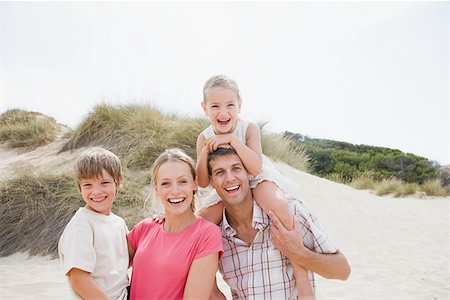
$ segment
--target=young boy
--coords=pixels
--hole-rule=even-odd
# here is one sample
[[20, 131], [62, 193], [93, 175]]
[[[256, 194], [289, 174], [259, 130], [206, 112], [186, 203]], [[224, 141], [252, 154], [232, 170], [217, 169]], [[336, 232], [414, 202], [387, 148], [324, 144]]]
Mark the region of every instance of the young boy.
[[113, 202], [122, 183], [122, 175], [120, 159], [110, 151], [100, 148], [94, 148], [83, 153], [76, 162], [74, 169], [77, 181], [78, 188], [86, 205], [80, 208], [68, 223], [60, 238], [58, 246], [59, 255], [65, 274], [69, 279], [72, 288], [82, 299], [127, 299], [128, 276], [127, 272], [129, 263], [126, 236], [128, 229], [123, 219], [111, 212]]

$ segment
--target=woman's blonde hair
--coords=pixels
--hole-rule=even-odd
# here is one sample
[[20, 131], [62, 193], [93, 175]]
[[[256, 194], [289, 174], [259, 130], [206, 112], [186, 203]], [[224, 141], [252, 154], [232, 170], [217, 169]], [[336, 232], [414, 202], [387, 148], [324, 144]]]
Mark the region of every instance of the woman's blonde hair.
[[[160, 167], [165, 163], [169, 161], [179, 161], [186, 164], [188, 167], [192, 176], [192, 179], [195, 180], [196, 176], [195, 163], [193, 159], [183, 151], [177, 148], [166, 149], [163, 153], [162, 152], [159, 156], [154, 162], [151, 167], [151, 180], [154, 185], [156, 185], [156, 176], [158, 172]], [[195, 192], [194, 190], [193, 199], [191, 203], [191, 208], [194, 213], [195, 211]]]
[[76, 162], [74, 167], [74, 171], [77, 182], [78, 189], [81, 190], [80, 185], [81, 180], [86, 179], [100, 178], [102, 175], [102, 170], [105, 170], [114, 180], [117, 186], [119, 184], [122, 177], [122, 168], [121, 163], [118, 157], [113, 153], [103, 148], [98, 147], [87, 150], [83, 152]]
[[238, 101], [241, 101], [241, 96], [240, 91], [237, 84], [234, 80], [230, 78], [225, 75], [219, 74], [220, 75], [215, 75], [208, 79], [208, 80], [205, 84], [203, 90], [203, 100], [206, 104], [206, 96], [209, 90], [213, 88], [217, 88], [217, 87], [229, 89], [235, 92], [238, 98]]

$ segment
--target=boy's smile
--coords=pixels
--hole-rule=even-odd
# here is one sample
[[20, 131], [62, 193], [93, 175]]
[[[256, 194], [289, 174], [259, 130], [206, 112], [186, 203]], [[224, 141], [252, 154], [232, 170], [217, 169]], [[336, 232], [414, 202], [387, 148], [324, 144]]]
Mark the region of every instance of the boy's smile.
[[80, 179], [80, 188], [83, 199], [86, 203], [86, 207], [91, 210], [105, 215], [109, 215], [118, 189], [119, 189], [121, 182], [117, 185], [111, 175], [103, 169], [100, 177], [88, 179]]

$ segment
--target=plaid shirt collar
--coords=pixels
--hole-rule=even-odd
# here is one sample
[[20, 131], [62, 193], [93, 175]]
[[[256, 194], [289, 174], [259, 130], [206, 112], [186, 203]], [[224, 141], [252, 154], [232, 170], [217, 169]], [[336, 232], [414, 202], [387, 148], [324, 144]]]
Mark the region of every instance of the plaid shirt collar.
[[[253, 202], [252, 226], [259, 231], [261, 231], [268, 227], [271, 223], [270, 219], [260, 206], [259, 206], [254, 199]], [[225, 210], [224, 208], [222, 221], [220, 225], [222, 232], [222, 236], [229, 238], [234, 238], [236, 234], [236, 230], [230, 225], [226, 217]]]

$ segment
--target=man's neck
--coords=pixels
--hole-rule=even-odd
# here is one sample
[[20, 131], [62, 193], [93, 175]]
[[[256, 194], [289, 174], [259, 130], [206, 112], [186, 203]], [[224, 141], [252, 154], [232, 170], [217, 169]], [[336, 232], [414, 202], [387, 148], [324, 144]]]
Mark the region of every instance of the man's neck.
[[225, 214], [228, 222], [230, 226], [236, 230], [236, 234], [238, 238], [247, 243], [251, 244], [257, 232], [257, 230], [253, 228], [252, 224], [253, 216], [253, 200], [251, 192], [245, 201], [237, 205], [225, 205]]

